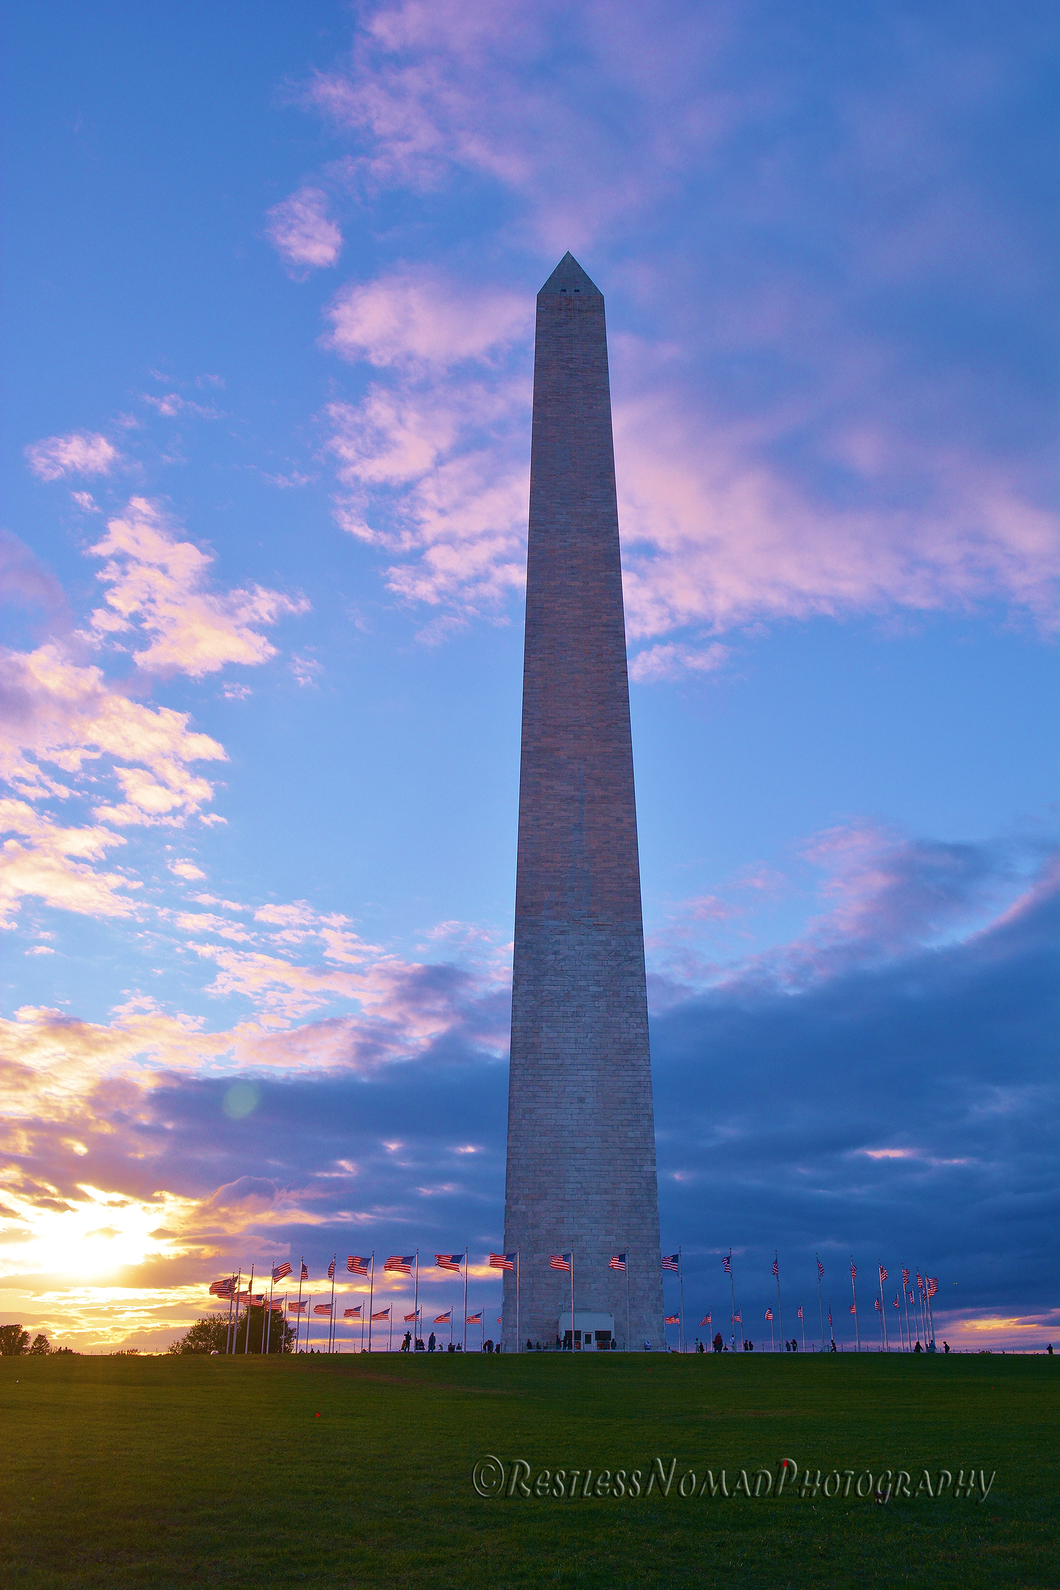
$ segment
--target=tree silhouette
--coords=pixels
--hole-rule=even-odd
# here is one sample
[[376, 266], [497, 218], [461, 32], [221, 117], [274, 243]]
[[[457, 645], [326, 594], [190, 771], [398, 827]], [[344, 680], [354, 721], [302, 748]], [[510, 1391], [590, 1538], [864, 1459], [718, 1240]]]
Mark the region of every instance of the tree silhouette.
[[[199, 1318], [184, 1335], [169, 1346], [168, 1353], [178, 1355], [225, 1353], [229, 1329], [228, 1314], [215, 1314]], [[295, 1332], [278, 1313], [272, 1312], [271, 1321], [266, 1317], [271, 1312], [259, 1305], [249, 1308], [249, 1354], [261, 1354], [264, 1328], [266, 1349], [273, 1354], [293, 1351]], [[242, 1355], [247, 1349], [248, 1310], [244, 1310], [239, 1316], [235, 1334], [235, 1352]]]
[[14, 1356], [24, 1353], [29, 1345], [30, 1338], [28, 1332], [24, 1331], [21, 1324], [11, 1324], [0, 1327], [0, 1356]]

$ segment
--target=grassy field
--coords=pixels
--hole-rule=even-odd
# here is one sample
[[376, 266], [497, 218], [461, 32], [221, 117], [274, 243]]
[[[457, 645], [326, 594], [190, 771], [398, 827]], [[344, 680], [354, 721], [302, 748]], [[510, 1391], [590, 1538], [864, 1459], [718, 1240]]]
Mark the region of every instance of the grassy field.
[[[1058, 1361], [1041, 1357], [769, 1356], [395, 1356], [309, 1358], [7, 1358], [0, 1360], [0, 1408], [7, 1443], [2, 1483], [3, 1583], [9, 1587], [322, 1586], [625, 1587], [893, 1586], [897, 1583], [950, 1587], [1059, 1585], [1056, 1438]], [[907, 1470], [910, 1492], [883, 1505], [855, 1496], [859, 1476]], [[472, 1470], [490, 1453], [502, 1461], [505, 1494], [516, 1458], [515, 1496], [477, 1496]], [[786, 1458], [798, 1466], [795, 1483], [757, 1499], [743, 1494], [740, 1470], [762, 1491]], [[997, 1472], [985, 1501], [952, 1494], [960, 1473]], [[812, 1493], [817, 1470], [839, 1473], [839, 1496]], [[917, 1489], [926, 1467], [934, 1489], [941, 1469], [955, 1482], [938, 1497]], [[486, 1463], [478, 1480], [488, 1490], [494, 1470]], [[612, 1494], [594, 1494], [606, 1469]], [[718, 1494], [702, 1494], [708, 1467]]]

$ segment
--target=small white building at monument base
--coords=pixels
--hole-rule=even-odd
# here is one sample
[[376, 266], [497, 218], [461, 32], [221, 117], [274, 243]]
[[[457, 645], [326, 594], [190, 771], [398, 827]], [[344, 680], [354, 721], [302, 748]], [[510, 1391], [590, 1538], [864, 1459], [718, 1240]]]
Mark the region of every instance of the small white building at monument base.
[[[574, 1350], [611, 1350], [617, 1346], [614, 1327], [614, 1315], [609, 1313], [579, 1310], [574, 1311]], [[557, 1334], [564, 1345], [569, 1345], [571, 1329], [571, 1313], [567, 1311], [559, 1316]]]

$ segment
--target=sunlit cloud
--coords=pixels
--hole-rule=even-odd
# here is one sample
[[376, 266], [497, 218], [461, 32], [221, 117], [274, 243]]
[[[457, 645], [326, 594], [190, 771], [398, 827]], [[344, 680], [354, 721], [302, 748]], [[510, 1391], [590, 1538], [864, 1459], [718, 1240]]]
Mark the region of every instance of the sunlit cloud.
[[299, 190], [269, 211], [268, 235], [285, 263], [301, 271], [331, 266], [337, 262], [343, 243], [341, 229], [327, 214], [328, 198], [319, 188], [307, 187]]
[[53, 436], [28, 446], [25, 450], [30, 469], [42, 480], [52, 481], [69, 474], [109, 474], [120, 460], [119, 451], [100, 433], [76, 432], [63, 436]]
[[92, 613], [92, 630], [98, 638], [122, 644], [127, 636], [147, 635], [149, 645], [131, 653], [139, 669], [155, 672], [179, 671], [197, 679], [230, 663], [258, 665], [275, 655], [275, 649], [259, 631], [285, 615], [307, 613], [309, 605], [305, 597], [293, 597], [258, 586], [217, 595], [204, 588], [211, 557], [188, 541], [179, 541], [156, 505], [140, 497], [131, 499], [124, 517], [109, 520], [105, 536], [91, 549], [93, 555], [109, 559], [98, 576], [106, 587], [106, 606]]

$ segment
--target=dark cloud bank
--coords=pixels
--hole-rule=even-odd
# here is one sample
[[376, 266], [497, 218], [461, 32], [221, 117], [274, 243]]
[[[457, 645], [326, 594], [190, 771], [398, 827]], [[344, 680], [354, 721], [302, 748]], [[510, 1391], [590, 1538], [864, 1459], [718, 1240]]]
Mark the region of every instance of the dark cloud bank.
[[[875, 1329], [871, 1295], [876, 1265], [919, 1267], [940, 1278], [939, 1309], [1008, 1317], [1044, 1314], [1053, 1290], [1057, 1220], [1056, 1174], [1057, 892], [1040, 888], [998, 923], [964, 942], [821, 978], [803, 992], [786, 992], [764, 976], [686, 1000], [652, 1021], [663, 1243], [686, 1251], [686, 1315], [695, 1324], [708, 1305], [718, 1321], [729, 1313], [719, 1254], [732, 1245], [748, 1331], [771, 1300], [773, 1249], [779, 1249], [789, 1308], [803, 1301], [810, 1326], [816, 1316], [814, 1249], [820, 1250], [839, 1333], [848, 1330], [849, 1254], [858, 1262], [863, 1325]], [[227, 1120], [221, 1107], [225, 1083], [182, 1082], [153, 1096], [152, 1118], [137, 1129], [155, 1177], [204, 1196], [229, 1183], [203, 1216], [205, 1238], [211, 1209], [256, 1200], [251, 1229], [297, 1251], [312, 1248], [315, 1270], [338, 1248], [488, 1247], [501, 1241], [507, 1067], [451, 1034], [424, 1058], [363, 1076], [260, 1081], [260, 1105], [242, 1121]], [[291, 1198], [321, 1222], [310, 1230], [284, 1218]]]

